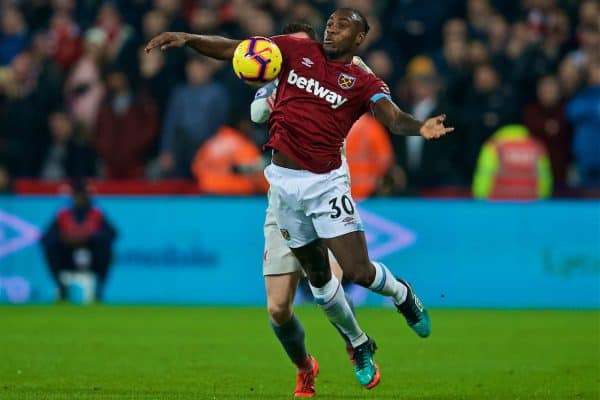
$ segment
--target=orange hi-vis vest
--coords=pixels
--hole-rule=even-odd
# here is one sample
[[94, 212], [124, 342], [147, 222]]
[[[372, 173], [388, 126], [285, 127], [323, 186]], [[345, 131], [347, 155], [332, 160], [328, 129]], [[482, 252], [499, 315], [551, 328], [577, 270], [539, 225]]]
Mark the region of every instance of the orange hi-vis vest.
[[374, 117], [368, 114], [364, 114], [351, 128], [346, 142], [346, 154], [350, 172], [351, 182], [351, 190], [353, 198], [358, 199], [366, 198], [372, 195], [376, 188], [380, 178], [384, 176], [391, 166], [394, 160], [394, 156], [390, 139], [386, 130]]
[[242, 174], [234, 171], [234, 167], [257, 165], [261, 159], [260, 149], [242, 133], [228, 126], [222, 126], [215, 135], [199, 148], [192, 164], [192, 171], [198, 182], [199, 187], [204, 193], [227, 195], [242, 195], [263, 194], [267, 192], [268, 185], [262, 171]]

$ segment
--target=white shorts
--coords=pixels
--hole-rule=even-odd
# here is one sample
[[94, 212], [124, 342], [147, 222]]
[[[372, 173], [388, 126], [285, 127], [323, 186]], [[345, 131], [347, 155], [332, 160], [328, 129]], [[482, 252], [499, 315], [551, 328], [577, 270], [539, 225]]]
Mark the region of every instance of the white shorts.
[[[301, 267], [300, 263], [294, 255], [284, 239], [277, 225], [272, 205], [271, 193], [269, 190], [268, 197], [268, 207], [266, 211], [266, 215], [264, 227], [264, 233], [265, 241], [263, 259], [263, 276], [273, 275], [277, 275], [295, 273], [300, 273], [304, 276], [305, 274]], [[337, 262], [332, 252], [328, 250], [330, 263]]]
[[271, 197], [271, 191], [268, 192], [268, 206], [266, 211], [266, 215], [264, 229], [264, 237], [263, 270], [263, 275], [276, 275], [302, 272], [301, 265], [288, 246], [281, 233], [277, 225], [273, 209]]
[[271, 206], [281, 235], [286, 241], [287, 246], [294, 248], [302, 247], [320, 238], [331, 238], [343, 235], [351, 232], [363, 230], [362, 223], [355, 203], [351, 196], [347, 168], [344, 164], [335, 170], [322, 174], [318, 174], [305, 170], [288, 169], [271, 164], [265, 168], [265, 176], [270, 185]]

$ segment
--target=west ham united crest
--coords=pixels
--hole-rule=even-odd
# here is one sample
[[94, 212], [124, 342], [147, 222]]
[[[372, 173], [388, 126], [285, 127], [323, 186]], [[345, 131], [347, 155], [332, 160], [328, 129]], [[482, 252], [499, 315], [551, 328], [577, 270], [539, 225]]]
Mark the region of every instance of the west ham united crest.
[[341, 72], [338, 78], [338, 84], [342, 89], [347, 90], [353, 87], [355, 83], [356, 79], [356, 78], [350, 75]]
[[284, 229], [280, 229], [282, 236], [286, 241], [290, 240], [290, 235], [288, 230]]

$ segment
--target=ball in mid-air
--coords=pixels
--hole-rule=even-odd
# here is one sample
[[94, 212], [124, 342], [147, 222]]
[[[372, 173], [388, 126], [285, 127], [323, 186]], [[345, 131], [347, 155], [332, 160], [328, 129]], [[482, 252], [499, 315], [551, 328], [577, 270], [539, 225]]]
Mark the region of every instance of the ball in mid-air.
[[281, 51], [273, 41], [267, 38], [255, 36], [241, 41], [235, 49], [232, 61], [234, 71], [237, 76], [248, 85], [255, 86], [261, 86], [275, 79], [281, 71], [283, 61]]

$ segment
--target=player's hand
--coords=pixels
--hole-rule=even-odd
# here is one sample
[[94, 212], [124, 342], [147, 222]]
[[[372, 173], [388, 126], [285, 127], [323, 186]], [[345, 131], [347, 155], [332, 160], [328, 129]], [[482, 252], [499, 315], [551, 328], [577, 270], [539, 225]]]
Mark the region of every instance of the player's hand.
[[443, 114], [438, 116], [427, 119], [421, 127], [419, 132], [421, 136], [428, 140], [431, 139], [436, 139], [450, 132], [454, 131], [454, 127], [448, 127], [444, 126], [444, 122], [446, 118], [446, 114]]
[[144, 49], [147, 54], [153, 49], [158, 47], [162, 51], [170, 48], [183, 47], [187, 42], [189, 34], [182, 32], [163, 32], [150, 40]]

